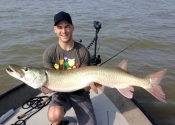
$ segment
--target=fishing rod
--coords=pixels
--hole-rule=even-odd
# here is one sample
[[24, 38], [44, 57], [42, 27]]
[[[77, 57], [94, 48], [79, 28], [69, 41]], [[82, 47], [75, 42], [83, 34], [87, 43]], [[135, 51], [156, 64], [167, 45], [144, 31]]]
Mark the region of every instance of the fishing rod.
[[[150, 121], [153, 125], [157, 125], [157, 123], [148, 113], [137, 101], [133, 98], [131, 99], [134, 104], [139, 108]], [[118, 53], [113, 56], [102, 63], [101, 62], [100, 66], [104, 64], [113, 58], [121, 53], [135, 44], [139, 42], [139, 40], [135, 42], [124, 49]]]
[[[43, 96], [39, 97], [35, 97], [29, 100], [22, 105], [22, 108], [25, 109], [32, 108], [30, 109], [26, 112], [22, 114], [17, 117], [19, 120], [18, 120], [13, 124], [11, 125], [26, 125], [26, 121], [31, 117], [38, 112], [43, 108], [48, 105], [51, 100], [51, 96], [47, 97], [49, 96]], [[23, 119], [22, 118], [26, 117], [24, 116], [28, 116], [27, 118]], [[47, 99], [44, 99], [45, 98]]]
[[110, 60], [124, 51], [132, 46], [138, 42], [139, 42], [139, 40], [135, 42], [124, 49], [118, 53], [113, 56], [102, 63], [101, 62], [100, 66], [104, 64]]

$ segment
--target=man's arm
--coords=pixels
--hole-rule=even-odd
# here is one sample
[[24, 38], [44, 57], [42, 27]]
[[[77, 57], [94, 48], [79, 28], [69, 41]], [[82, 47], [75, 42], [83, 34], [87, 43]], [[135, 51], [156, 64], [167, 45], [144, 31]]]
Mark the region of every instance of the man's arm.
[[53, 65], [49, 56], [49, 52], [48, 51], [50, 50], [46, 50], [43, 55], [43, 63], [44, 67], [49, 68], [54, 68], [54, 63]]
[[[49, 68], [53, 68], [53, 66], [51, 62], [47, 53], [47, 51], [45, 51], [43, 55], [43, 63], [44, 67]], [[46, 94], [53, 93], [53, 91], [48, 88], [44, 86], [43, 85], [40, 89], [42, 93]]]

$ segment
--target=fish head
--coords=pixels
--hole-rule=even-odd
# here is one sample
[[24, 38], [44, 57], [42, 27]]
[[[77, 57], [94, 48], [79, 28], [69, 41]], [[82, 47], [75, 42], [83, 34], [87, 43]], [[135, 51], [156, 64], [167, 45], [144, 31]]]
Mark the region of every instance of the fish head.
[[10, 75], [17, 79], [21, 80], [22, 81], [33, 88], [36, 89], [42, 86], [47, 82], [46, 69], [41, 68], [27, 67], [21, 66], [14, 64], [10, 64], [8, 68], [6, 68], [6, 72]]

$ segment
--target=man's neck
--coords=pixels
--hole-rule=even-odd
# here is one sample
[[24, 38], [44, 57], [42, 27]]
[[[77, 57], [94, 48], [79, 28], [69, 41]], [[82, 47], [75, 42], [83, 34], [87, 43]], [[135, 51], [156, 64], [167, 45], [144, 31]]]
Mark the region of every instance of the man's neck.
[[64, 43], [66, 42], [62, 42], [58, 41], [58, 43], [62, 49], [67, 51], [71, 50], [74, 46], [74, 41], [73, 40], [69, 42]]

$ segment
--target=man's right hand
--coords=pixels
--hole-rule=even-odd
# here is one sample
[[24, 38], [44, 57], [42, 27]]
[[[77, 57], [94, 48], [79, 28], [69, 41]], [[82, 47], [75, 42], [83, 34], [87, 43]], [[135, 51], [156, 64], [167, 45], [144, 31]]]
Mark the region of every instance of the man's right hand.
[[42, 93], [46, 94], [53, 93], [53, 91], [48, 88], [44, 86], [43, 86], [39, 89], [43, 92]]
[[97, 87], [102, 87], [102, 85], [98, 83], [91, 83], [91, 85], [87, 87], [84, 88], [85, 91], [89, 91], [91, 88], [97, 95], [98, 93]]

